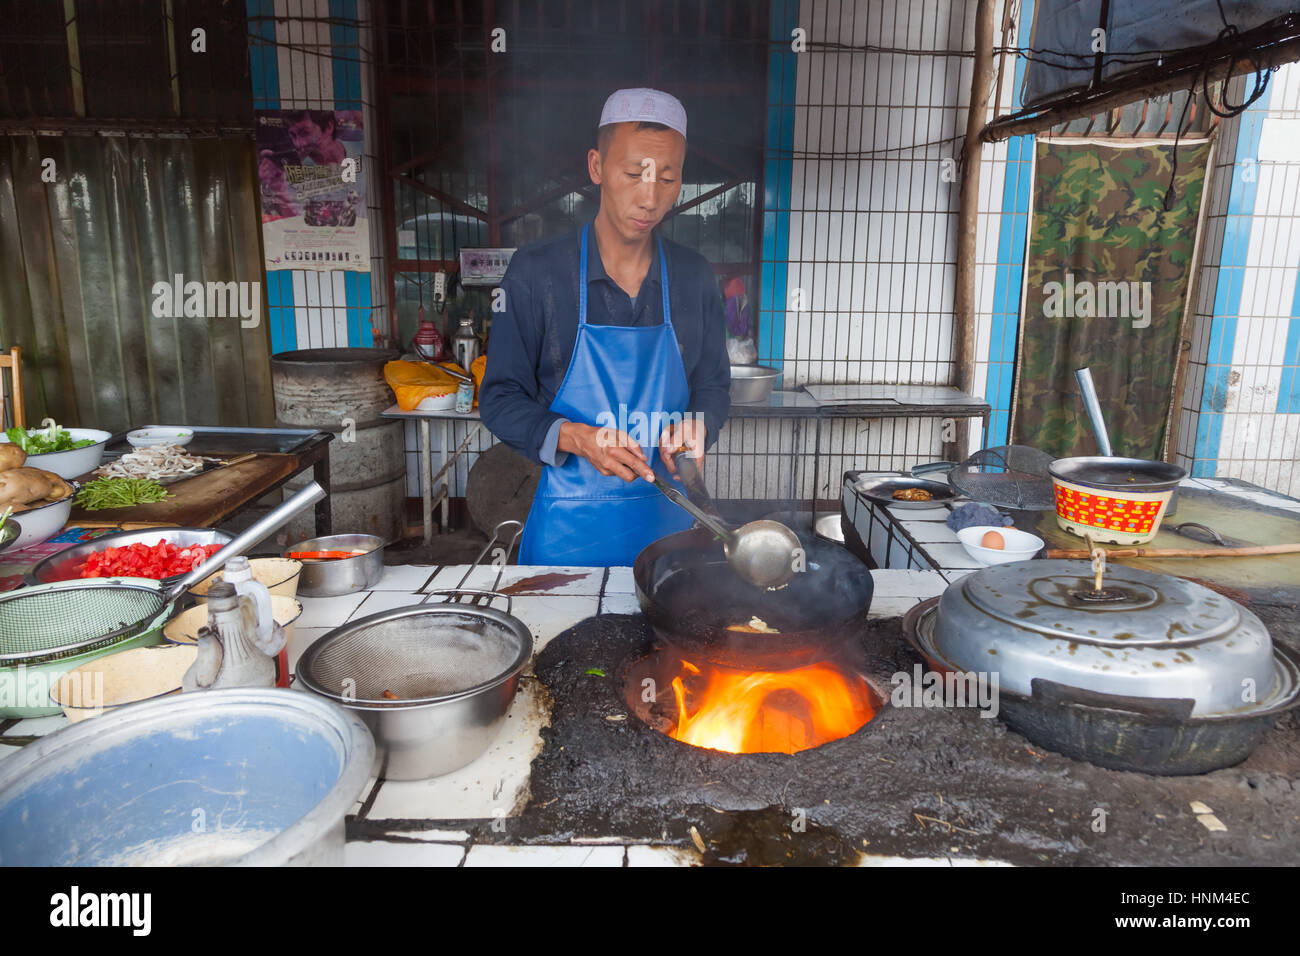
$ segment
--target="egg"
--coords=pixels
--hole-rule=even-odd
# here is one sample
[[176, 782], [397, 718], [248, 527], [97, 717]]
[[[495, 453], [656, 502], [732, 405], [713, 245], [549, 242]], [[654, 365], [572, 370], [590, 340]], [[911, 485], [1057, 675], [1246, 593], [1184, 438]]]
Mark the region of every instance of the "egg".
[[1004, 537], [1000, 532], [991, 530], [985, 533], [981, 539], [980, 543], [982, 547], [994, 550], [1005, 550], [1005, 542]]

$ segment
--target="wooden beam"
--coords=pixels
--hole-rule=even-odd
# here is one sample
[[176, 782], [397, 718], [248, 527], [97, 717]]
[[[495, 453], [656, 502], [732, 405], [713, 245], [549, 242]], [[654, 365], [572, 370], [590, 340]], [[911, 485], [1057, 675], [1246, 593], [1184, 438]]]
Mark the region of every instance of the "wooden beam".
[[[975, 57], [961, 171], [954, 315], [954, 357], [956, 361], [956, 387], [963, 392], [973, 392], [976, 305], [975, 288], [979, 191], [982, 145], [980, 140], [991, 95], [994, 67], [993, 47], [995, 19], [995, 0], [977, 0], [974, 48]], [[969, 424], [965, 418], [957, 419], [956, 448], [944, 450], [955, 452], [957, 461], [969, 455]]]

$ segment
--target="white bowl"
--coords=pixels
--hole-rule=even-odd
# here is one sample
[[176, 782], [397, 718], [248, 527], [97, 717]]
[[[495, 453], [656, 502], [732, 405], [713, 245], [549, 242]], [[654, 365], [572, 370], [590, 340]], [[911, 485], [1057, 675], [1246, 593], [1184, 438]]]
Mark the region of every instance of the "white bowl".
[[423, 411], [436, 411], [454, 409], [456, 402], [456, 392], [445, 395], [432, 397], [424, 399], [416, 405], [416, 410]]
[[[70, 479], [91, 471], [98, 467], [102, 459], [106, 443], [112, 436], [110, 432], [93, 429], [70, 428], [65, 429], [73, 440], [93, 439], [94, 444], [71, 450], [28, 455], [25, 464], [31, 467], [47, 470], [65, 479]], [[37, 428], [27, 430], [30, 435], [44, 430]], [[1, 432], [0, 441], [8, 442]]]
[[12, 517], [18, 521], [21, 532], [9, 550], [16, 550], [44, 542], [58, 534], [67, 523], [74, 500], [76, 495], [69, 495], [62, 500], [23, 511], [15, 511]]
[[[957, 535], [964, 548], [971, 557], [987, 565], [1012, 563], [1031, 559], [1045, 544], [1042, 539], [1032, 534], [1011, 527], [973, 526], [956, 531]], [[1002, 535], [1005, 543], [1005, 548], [1000, 550], [983, 547], [979, 542], [988, 531], [996, 531]]]
[[154, 446], [162, 444], [172, 444], [183, 447], [193, 439], [195, 433], [192, 429], [181, 426], [150, 426], [134, 430], [127, 434], [127, 440], [134, 448], [141, 448]]

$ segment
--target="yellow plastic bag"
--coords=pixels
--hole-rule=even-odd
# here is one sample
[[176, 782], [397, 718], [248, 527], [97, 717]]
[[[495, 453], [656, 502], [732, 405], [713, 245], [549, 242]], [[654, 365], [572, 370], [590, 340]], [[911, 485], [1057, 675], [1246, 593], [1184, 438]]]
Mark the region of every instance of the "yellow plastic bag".
[[475, 391], [474, 407], [478, 407], [478, 393], [484, 378], [487, 358], [485, 354], [475, 359], [471, 364], [470, 373], [474, 379]]
[[437, 366], [424, 362], [398, 361], [387, 362], [384, 368], [385, 379], [394, 393], [400, 408], [404, 411], [414, 411], [422, 400], [456, 393], [458, 380]]

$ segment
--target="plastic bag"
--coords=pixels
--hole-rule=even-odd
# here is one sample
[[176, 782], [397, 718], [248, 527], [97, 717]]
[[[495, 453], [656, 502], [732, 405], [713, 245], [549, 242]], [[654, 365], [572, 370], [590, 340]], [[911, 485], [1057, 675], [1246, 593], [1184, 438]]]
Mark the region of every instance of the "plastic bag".
[[384, 374], [386, 382], [393, 391], [399, 406], [403, 411], [414, 411], [422, 400], [456, 393], [458, 381], [444, 370], [430, 363], [397, 360], [385, 363]]

